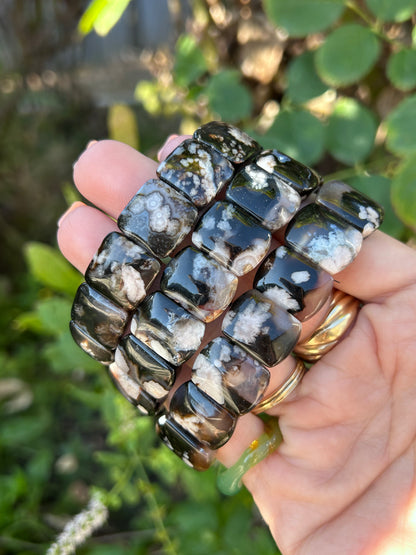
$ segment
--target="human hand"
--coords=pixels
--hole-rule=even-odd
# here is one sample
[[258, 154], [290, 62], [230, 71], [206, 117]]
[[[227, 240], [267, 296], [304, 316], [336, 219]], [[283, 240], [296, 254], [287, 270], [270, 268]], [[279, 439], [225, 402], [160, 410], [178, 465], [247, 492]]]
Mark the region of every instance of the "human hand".
[[[294, 393], [269, 412], [277, 415], [284, 440], [279, 449], [249, 471], [244, 479], [283, 554], [386, 554], [414, 553], [416, 549], [415, 431], [416, 425], [416, 252], [379, 231], [367, 238], [358, 257], [347, 269], [335, 276], [338, 288], [362, 300], [364, 305], [351, 332], [329, 353], [312, 367]], [[58, 240], [63, 253], [82, 273], [85, 269], [105, 236], [118, 227], [106, 214], [115, 218], [145, 181], [155, 176], [157, 164], [129, 147], [112, 141], [101, 141], [83, 153], [75, 166], [74, 181], [79, 190], [97, 209], [77, 202], [59, 223]], [[230, 466], [263, 430], [262, 420], [252, 414], [239, 418], [235, 432], [230, 441], [218, 451], [218, 459]], [[294, 365], [294, 360], [289, 357], [272, 370], [270, 392], [286, 377]], [[180, 137], [171, 140], [161, 151], [162, 158], [181, 141]], [[323, 313], [305, 324], [303, 335], [308, 336]]]

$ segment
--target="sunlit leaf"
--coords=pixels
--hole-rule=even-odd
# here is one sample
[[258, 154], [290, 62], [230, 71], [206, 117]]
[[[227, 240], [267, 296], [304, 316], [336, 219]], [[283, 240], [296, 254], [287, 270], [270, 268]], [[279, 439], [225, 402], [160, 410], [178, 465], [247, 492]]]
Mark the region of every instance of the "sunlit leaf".
[[329, 152], [338, 160], [346, 164], [355, 164], [364, 160], [372, 152], [377, 126], [377, 122], [374, 114], [368, 109], [352, 98], [342, 98], [336, 104], [334, 110], [329, 119], [328, 126], [327, 143]]
[[139, 131], [136, 116], [131, 107], [123, 104], [115, 104], [109, 107], [107, 120], [109, 135], [111, 139], [119, 141], [129, 145], [136, 149], [139, 149]]
[[409, 19], [413, 14], [416, 9], [416, 0], [366, 0], [366, 4], [376, 17], [383, 21], [395, 21], [400, 22]]
[[386, 140], [388, 148], [394, 153], [401, 155], [405, 155], [416, 151], [416, 94], [404, 99], [389, 115], [386, 120], [387, 135]]
[[240, 73], [236, 70], [224, 70], [221, 72], [211, 76], [204, 93], [207, 97], [211, 110], [223, 120], [234, 122], [244, 119], [250, 115], [252, 108], [252, 98], [248, 90], [240, 81]]
[[25, 252], [26, 259], [31, 273], [40, 283], [49, 287], [56, 291], [73, 295], [80, 284], [82, 280], [80, 273], [73, 268], [57, 250], [46, 244], [36, 242], [32, 242], [26, 245]]
[[103, 36], [107, 35], [120, 19], [131, 0], [92, 0], [79, 21], [78, 28], [81, 34], [85, 35], [94, 30], [98, 35]]
[[405, 91], [413, 89], [416, 85], [416, 49], [404, 49], [391, 55], [387, 64], [387, 74], [392, 83], [399, 89]]
[[343, 86], [355, 83], [367, 75], [378, 59], [380, 52], [380, 46], [378, 38], [374, 35], [370, 29], [358, 24], [352, 23], [343, 25], [331, 33], [316, 53], [316, 65], [318, 73], [324, 81], [333, 86]]
[[207, 66], [204, 55], [196, 41], [195, 38], [188, 34], [181, 36], [178, 40], [176, 46], [176, 52], [174, 70], [173, 69], [174, 78], [177, 84], [182, 87], [187, 87], [193, 83], [207, 71]]
[[148, 113], [152, 115], [159, 115], [162, 109], [162, 104], [160, 100], [159, 93], [159, 87], [157, 82], [142, 80], [137, 85], [135, 89], [134, 96], [139, 102], [141, 102], [144, 108]]
[[336, 21], [341, 15], [345, 8], [343, 0], [263, 0], [263, 4], [267, 15], [274, 24], [285, 29], [290, 36], [302, 37], [308, 34], [324, 30]]
[[320, 78], [316, 72], [314, 61], [314, 56], [313, 52], [305, 52], [292, 60], [288, 68], [287, 75], [288, 82], [286, 92], [287, 96], [294, 102], [300, 104], [306, 102], [311, 99], [321, 95], [329, 88]]
[[415, 230], [416, 230], [416, 157], [412, 156], [403, 163], [394, 177], [392, 183], [392, 202], [395, 210], [400, 219], [408, 226]]

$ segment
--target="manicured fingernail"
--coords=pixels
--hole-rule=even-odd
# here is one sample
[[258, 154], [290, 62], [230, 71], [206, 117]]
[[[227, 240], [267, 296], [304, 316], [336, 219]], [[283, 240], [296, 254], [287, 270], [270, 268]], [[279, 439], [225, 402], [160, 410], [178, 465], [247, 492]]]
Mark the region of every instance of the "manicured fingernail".
[[87, 144], [86, 149], [88, 149], [99, 141], [95, 140], [90, 140]]
[[[171, 150], [166, 148], [172, 140], [180, 136], [177, 134], [173, 134], [168, 137], [163, 145], [159, 150], [157, 156], [159, 161], [160, 161], [165, 158], [167, 153]], [[165, 150], [167, 151], [165, 154]]]
[[59, 227], [63, 224], [62, 223], [71, 212], [75, 210], [79, 207], [81, 206], [85, 206], [85, 204], [84, 203], [80, 201], [77, 201], [73, 203], [59, 219], [57, 223], [58, 228]]

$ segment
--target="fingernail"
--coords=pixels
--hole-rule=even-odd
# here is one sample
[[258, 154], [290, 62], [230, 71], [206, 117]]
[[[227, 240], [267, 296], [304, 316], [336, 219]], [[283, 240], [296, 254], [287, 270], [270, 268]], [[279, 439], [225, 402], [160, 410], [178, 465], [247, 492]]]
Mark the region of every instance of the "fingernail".
[[86, 149], [88, 149], [99, 141], [95, 140], [90, 140], [87, 144]]
[[85, 206], [85, 204], [84, 203], [80, 201], [76, 201], [71, 205], [59, 219], [57, 223], [58, 229], [62, 224], [62, 223], [71, 212], [75, 210], [79, 207], [81, 206]]
[[177, 134], [171, 134], [166, 140], [162, 147], [159, 150], [157, 154], [157, 156], [159, 161], [163, 158], [165, 157], [164, 152], [165, 148], [168, 146], [171, 141], [180, 136]]

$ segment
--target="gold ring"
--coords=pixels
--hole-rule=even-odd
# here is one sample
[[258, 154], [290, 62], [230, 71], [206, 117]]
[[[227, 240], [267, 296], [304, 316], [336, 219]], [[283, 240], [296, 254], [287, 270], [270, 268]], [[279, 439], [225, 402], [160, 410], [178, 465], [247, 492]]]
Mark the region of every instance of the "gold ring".
[[317, 361], [334, 347], [343, 337], [355, 321], [360, 305], [360, 301], [354, 297], [335, 289], [328, 313], [324, 321], [309, 338], [295, 346], [294, 352], [297, 356], [308, 362], [312, 363]]
[[294, 369], [285, 382], [267, 397], [258, 404], [252, 412], [255, 414], [259, 414], [268, 410], [284, 400], [296, 387], [302, 379], [306, 371], [305, 365], [302, 360], [298, 359]]

